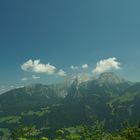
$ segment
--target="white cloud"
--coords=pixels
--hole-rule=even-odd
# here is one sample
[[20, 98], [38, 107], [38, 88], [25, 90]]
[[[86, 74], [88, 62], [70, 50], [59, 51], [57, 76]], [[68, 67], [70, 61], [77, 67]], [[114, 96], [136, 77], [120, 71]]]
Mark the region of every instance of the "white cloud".
[[88, 64], [84, 64], [80, 66], [71, 65], [73, 66], [69, 67], [73, 70], [77, 70], [82, 68], [83, 69], [87, 69], [88, 68]]
[[115, 69], [113, 70], [118, 69], [120, 69], [120, 61], [119, 63], [115, 57], [112, 58], [107, 58], [109, 59], [99, 60], [101, 61], [97, 62], [96, 67], [92, 72], [95, 74], [97, 74], [102, 73], [107, 71]]
[[78, 66], [71, 65], [73, 66], [69, 67], [73, 70], [75, 70], [79, 68]]
[[25, 71], [31, 71], [37, 73], [46, 73], [50, 75], [54, 74], [56, 69], [56, 67], [50, 64], [51, 63], [45, 64], [40, 63], [40, 60], [34, 60], [34, 61], [30, 59], [31, 60], [29, 60], [23, 64], [21, 65], [21, 69]]
[[65, 71], [61, 69], [60, 69], [57, 74], [60, 76], [66, 76], [67, 75]]
[[34, 80], [39, 79], [40, 79], [40, 77], [35, 75], [32, 75], [32, 79], [36, 79]]
[[25, 77], [20, 80], [22, 81], [27, 81], [28, 79], [29, 78]]
[[87, 69], [88, 68], [88, 64], [83, 64], [82, 67], [83, 69]]
[[28, 60], [28, 61], [21, 65], [21, 69], [25, 71], [27, 71], [33, 67], [33, 61], [32, 60]]

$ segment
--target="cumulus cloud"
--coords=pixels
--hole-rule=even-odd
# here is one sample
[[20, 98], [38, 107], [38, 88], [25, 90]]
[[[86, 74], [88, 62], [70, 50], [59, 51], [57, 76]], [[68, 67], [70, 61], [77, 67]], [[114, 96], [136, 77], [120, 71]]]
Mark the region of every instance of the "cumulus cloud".
[[73, 70], [75, 70], [79, 68], [78, 66], [71, 65], [73, 66], [69, 67]]
[[21, 65], [21, 69], [25, 71], [27, 71], [33, 67], [33, 61], [32, 60], [28, 60], [28, 61]]
[[69, 67], [73, 70], [82, 69], [80, 68], [84, 69], [87, 69], [88, 68], [88, 64], [84, 64], [80, 66], [71, 65], [73, 66]]
[[31, 71], [37, 73], [46, 73], [50, 75], [54, 74], [56, 69], [56, 67], [50, 64], [51, 63], [45, 64], [40, 63], [40, 60], [34, 60], [34, 61], [30, 59], [31, 60], [29, 60], [23, 64], [21, 65], [21, 69], [25, 71]]
[[117, 69], [115, 70], [120, 69], [120, 62], [117, 61], [117, 58], [113, 57], [114, 58], [110, 58], [102, 60], [101, 59], [98, 63], [97, 61], [96, 68], [92, 71], [95, 75], [96, 74], [102, 73], [107, 71], [115, 69], [113, 70]]
[[27, 81], [29, 79], [26, 77], [24, 77], [20, 80], [23, 81]]
[[88, 64], [83, 64], [82, 67], [83, 69], [87, 69], [88, 68]]
[[37, 80], [35, 79], [40, 79], [40, 77], [35, 75], [32, 75], [32, 79]]
[[67, 75], [65, 71], [61, 69], [60, 69], [57, 74], [60, 76], [66, 76]]

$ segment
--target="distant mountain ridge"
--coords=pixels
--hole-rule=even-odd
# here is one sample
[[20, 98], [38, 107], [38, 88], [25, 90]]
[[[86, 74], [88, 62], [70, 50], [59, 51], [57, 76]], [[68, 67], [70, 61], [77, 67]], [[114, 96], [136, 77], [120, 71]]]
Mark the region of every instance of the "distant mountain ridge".
[[121, 78], [112, 72], [104, 72], [106, 73], [102, 73], [97, 80], [98, 80], [98, 83], [102, 84], [100, 83], [105, 84], [105, 83], [108, 84], [119, 84], [127, 82], [127, 81], [122, 78]]
[[[105, 121], [105, 125], [108, 130], [112, 130], [120, 127], [120, 123], [126, 119], [133, 123], [139, 120], [140, 116], [139, 105], [140, 107], [140, 83], [136, 83], [130, 82], [121, 78], [115, 74], [107, 72], [108, 73], [102, 73], [97, 79], [85, 81], [81, 82], [81, 79], [76, 78], [71, 81], [64, 82], [59, 84], [46, 85], [38, 84], [33, 84], [20, 88], [14, 89], [5, 93], [0, 96], [0, 128], [6, 127], [7, 128], [12, 128], [24, 122], [26, 124], [31, 123], [35, 124], [39, 127], [44, 127], [44, 123], [47, 119], [47, 124], [49, 128], [57, 128], [67, 126], [72, 126], [80, 124], [85, 124], [92, 123], [98, 119], [102, 121]], [[5, 118], [10, 117], [15, 120], [9, 122]], [[14, 121], [18, 119], [16, 118], [19, 118], [19, 121]]]

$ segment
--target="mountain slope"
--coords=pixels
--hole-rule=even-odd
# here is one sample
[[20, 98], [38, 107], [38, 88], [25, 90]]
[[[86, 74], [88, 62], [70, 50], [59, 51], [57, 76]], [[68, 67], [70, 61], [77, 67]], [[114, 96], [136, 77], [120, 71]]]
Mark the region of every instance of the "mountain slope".
[[113, 73], [103, 73], [97, 79], [84, 82], [82, 82], [77, 78], [72, 82], [67, 82], [54, 85], [45, 85], [39, 84], [31, 85], [21, 88], [12, 90], [1, 95], [0, 96], [0, 128], [12, 128], [21, 124], [34, 124], [41, 128], [53, 129], [68, 126], [73, 126], [81, 124], [89, 124], [93, 123], [97, 120], [104, 121], [105, 127], [109, 130], [114, 130], [120, 127], [120, 123], [126, 119], [133, 123], [139, 120], [140, 116], [139, 108], [140, 104], [140, 83], [129, 82], [117, 76]]

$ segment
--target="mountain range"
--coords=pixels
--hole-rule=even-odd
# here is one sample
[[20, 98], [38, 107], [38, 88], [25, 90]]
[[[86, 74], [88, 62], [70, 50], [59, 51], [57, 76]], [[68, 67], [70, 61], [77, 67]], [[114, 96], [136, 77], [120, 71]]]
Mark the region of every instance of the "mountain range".
[[106, 130], [111, 131], [116, 131], [121, 127], [121, 123], [126, 120], [133, 124], [139, 121], [140, 115], [140, 109], [139, 111], [140, 103], [140, 84], [138, 81], [137, 83], [128, 81], [121, 78], [115, 74], [110, 72], [106, 72], [101, 74], [97, 79], [80, 82], [82, 81], [77, 78], [76, 77], [73, 81], [69, 81], [58, 84], [47, 85], [39, 84], [34, 84], [9, 91], [0, 95], [0, 131], [4, 132], [12, 129], [22, 124], [27, 125], [36, 125], [39, 129], [44, 130], [54, 130], [60, 128], [75, 126], [82, 124], [91, 124], [98, 120], [103, 122]]

